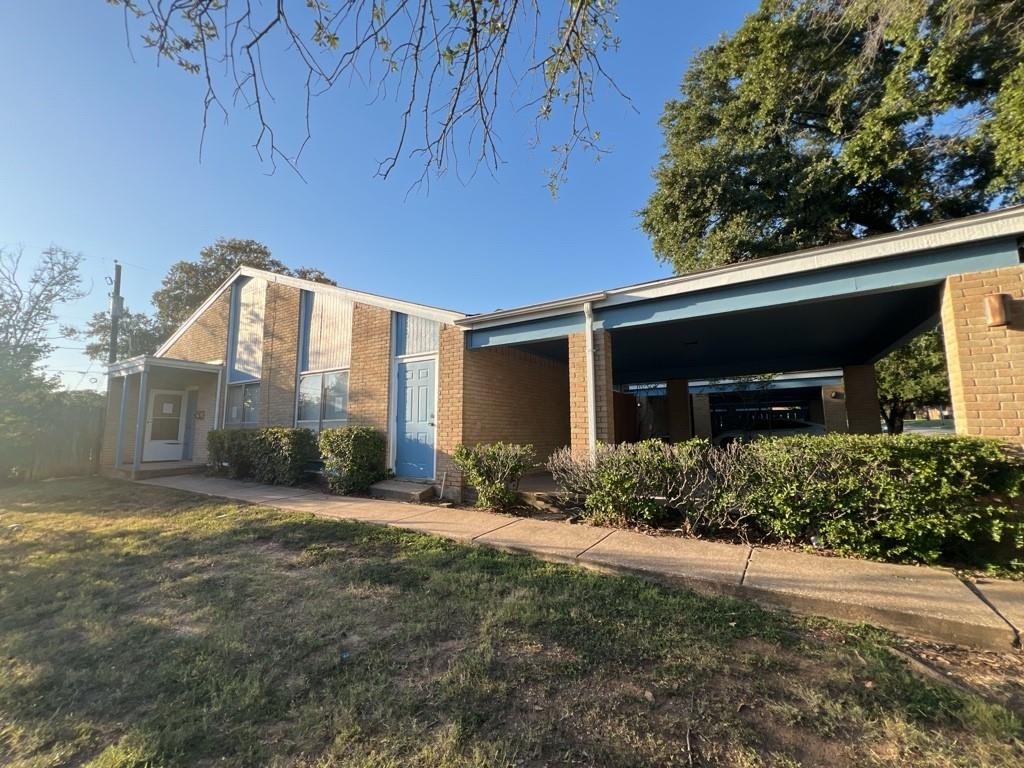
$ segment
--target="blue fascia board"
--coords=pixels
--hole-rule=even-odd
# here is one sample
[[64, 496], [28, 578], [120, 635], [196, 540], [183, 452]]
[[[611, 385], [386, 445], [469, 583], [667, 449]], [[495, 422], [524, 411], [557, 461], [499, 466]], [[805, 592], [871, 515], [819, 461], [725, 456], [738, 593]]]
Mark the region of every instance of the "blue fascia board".
[[582, 311], [549, 318], [472, 330], [466, 334], [468, 348], [472, 349], [496, 346], [527, 343], [566, 337], [571, 334], [583, 331], [585, 327], [585, 320]]
[[604, 308], [595, 309], [595, 327], [607, 330], [682, 320], [793, 303], [807, 302], [842, 296], [875, 293], [938, 283], [951, 275], [1017, 265], [1019, 261], [1016, 238], [1005, 238], [976, 244], [933, 251], [890, 260], [869, 262], [836, 268], [823, 272], [811, 272], [763, 281], [719, 288]]

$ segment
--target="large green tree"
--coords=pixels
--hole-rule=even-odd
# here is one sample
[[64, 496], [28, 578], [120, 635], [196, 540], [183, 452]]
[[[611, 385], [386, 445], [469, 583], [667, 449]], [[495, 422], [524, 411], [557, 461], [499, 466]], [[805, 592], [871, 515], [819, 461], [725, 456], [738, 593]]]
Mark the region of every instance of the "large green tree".
[[916, 337], [905, 345], [893, 351], [875, 365], [875, 375], [881, 413], [890, 434], [902, 434], [906, 415], [913, 408], [944, 405], [950, 402], [949, 382], [943, 341], [939, 329], [934, 329]]
[[697, 54], [684, 75], [681, 98], [667, 103], [662, 121], [666, 149], [654, 173], [656, 188], [639, 216], [657, 256], [682, 273], [965, 215], [1020, 198], [1024, 173], [1024, 0], [765, 0], [736, 33]]

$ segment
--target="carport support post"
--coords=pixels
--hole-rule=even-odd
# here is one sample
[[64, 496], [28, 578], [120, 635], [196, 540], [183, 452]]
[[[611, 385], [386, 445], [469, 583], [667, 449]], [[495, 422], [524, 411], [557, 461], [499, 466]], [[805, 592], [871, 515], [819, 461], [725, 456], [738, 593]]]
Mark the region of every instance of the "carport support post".
[[133, 454], [133, 476], [139, 470], [142, 458], [144, 434], [145, 434], [146, 410], [146, 388], [148, 381], [148, 368], [144, 366], [139, 375], [138, 403], [135, 442]]
[[687, 379], [674, 379], [667, 382], [667, 396], [669, 427], [669, 435], [672, 442], [680, 442], [688, 439], [693, 436], [690, 411], [690, 398]]
[[878, 400], [873, 363], [858, 365], [844, 366], [843, 374], [845, 393], [846, 417], [848, 432], [855, 434], [881, 434], [881, 415]]

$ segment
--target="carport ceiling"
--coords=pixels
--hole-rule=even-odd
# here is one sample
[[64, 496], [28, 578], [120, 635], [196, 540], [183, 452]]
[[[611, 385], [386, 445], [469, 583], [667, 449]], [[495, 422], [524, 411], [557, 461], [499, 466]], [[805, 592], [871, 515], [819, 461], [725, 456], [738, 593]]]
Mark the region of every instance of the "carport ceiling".
[[941, 297], [941, 282], [929, 286], [786, 305], [612, 331], [612, 354], [615, 383], [620, 384], [680, 378], [691, 379], [831, 368], [874, 361], [898, 344], [938, 320]]

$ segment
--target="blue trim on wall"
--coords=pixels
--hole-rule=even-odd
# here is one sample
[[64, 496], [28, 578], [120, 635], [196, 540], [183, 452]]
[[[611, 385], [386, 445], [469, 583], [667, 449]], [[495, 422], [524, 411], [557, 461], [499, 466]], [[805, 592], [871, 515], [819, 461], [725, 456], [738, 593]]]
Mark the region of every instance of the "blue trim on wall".
[[[595, 328], [608, 330], [668, 322], [839, 297], [871, 294], [937, 284], [951, 275], [1017, 265], [1019, 258], [1016, 238], [1010, 237], [963, 246], [923, 252], [903, 257], [866, 262], [830, 269], [676, 295], [595, 309]], [[471, 330], [466, 335], [468, 349], [527, 343], [563, 337], [585, 329], [582, 311], [554, 317]]]
[[183, 460], [191, 460], [193, 457], [195, 424], [195, 416], [197, 407], [198, 391], [190, 389], [186, 391], [186, 404], [184, 416], [186, 420], [183, 442]]
[[606, 330], [694, 318], [779, 305], [819, 300], [841, 296], [876, 293], [939, 283], [950, 275], [1014, 265], [1018, 263], [1016, 238], [1009, 238], [965, 247], [952, 248], [877, 262], [869, 262], [828, 270], [668, 297], [596, 310], [595, 327]]
[[582, 311], [538, 320], [474, 330], [466, 334], [468, 348], [472, 349], [529, 342], [566, 337], [570, 334], [582, 331], [586, 325]]

